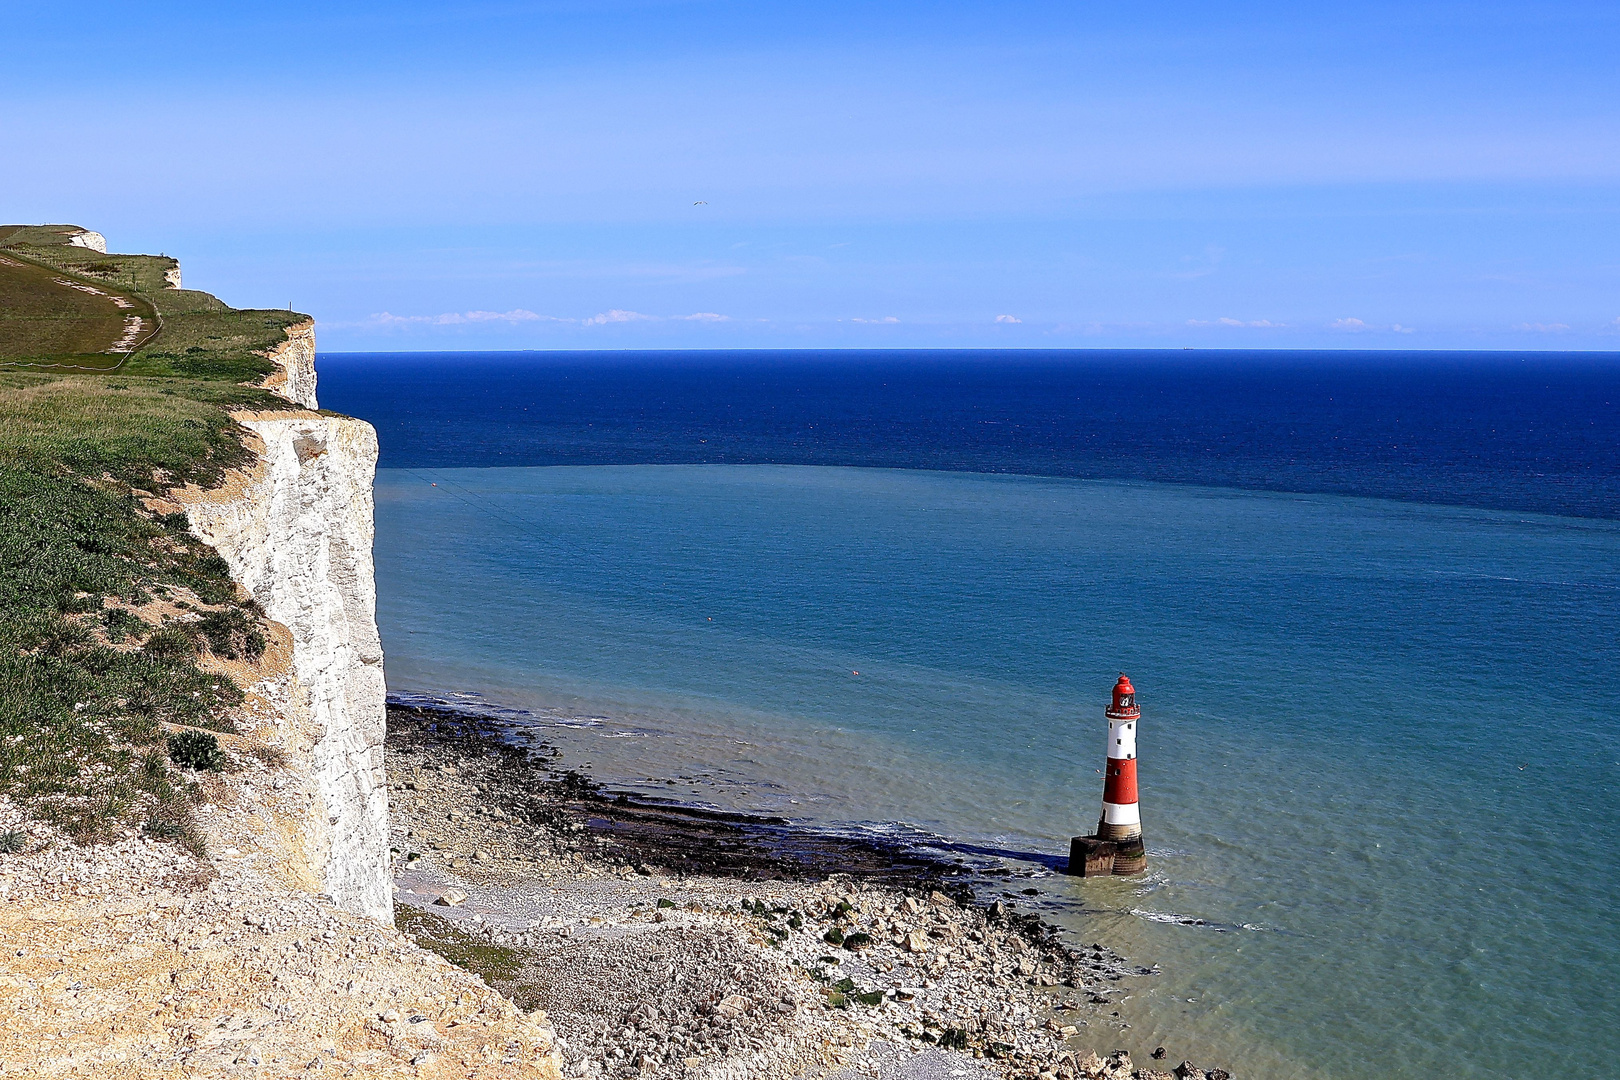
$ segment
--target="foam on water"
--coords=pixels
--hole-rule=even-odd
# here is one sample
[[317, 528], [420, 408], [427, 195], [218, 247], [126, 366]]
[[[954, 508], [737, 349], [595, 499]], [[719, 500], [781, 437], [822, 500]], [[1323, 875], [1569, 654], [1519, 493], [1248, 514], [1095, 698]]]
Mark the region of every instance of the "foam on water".
[[[845, 829], [884, 829], [977, 863], [1013, 858], [1043, 890], [1027, 902], [1161, 972], [1124, 988], [1124, 1030], [1100, 1033], [1098, 1043], [1227, 1063], [1252, 1076], [1512, 1077], [1529, 1067], [1593, 1077], [1620, 1049], [1620, 933], [1608, 894], [1620, 874], [1620, 684], [1620, 523], [1363, 499], [1030, 477], [784, 466], [602, 466], [380, 472], [378, 487], [379, 608], [391, 688], [508, 706], [597, 774], [676, 798], [765, 811]], [[1106, 693], [1118, 669], [1132, 673], [1143, 705], [1141, 776], [1151, 869], [1138, 879], [1076, 880], [1057, 874], [1069, 837], [1096, 822]]]

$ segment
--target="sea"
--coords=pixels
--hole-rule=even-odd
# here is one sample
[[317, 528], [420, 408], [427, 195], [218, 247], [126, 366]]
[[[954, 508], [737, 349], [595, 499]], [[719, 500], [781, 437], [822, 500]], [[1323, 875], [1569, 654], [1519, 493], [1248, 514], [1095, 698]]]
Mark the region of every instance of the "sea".
[[[1260, 1078], [1607, 1077], [1620, 1045], [1620, 354], [1227, 352], [799, 352], [323, 354], [319, 366], [321, 404], [376, 424], [382, 446], [376, 490], [378, 607], [391, 694], [478, 707], [531, 726], [605, 783], [697, 803], [781, 814], [816, 828], [886, 836], [1011, 874], [998, 888], [1088, 943], [1111, 945], [1156, 973], [1123, 982], [1082, 1031], [1098, 1049], [1153, 1050]], [[1097, 824], [1109, 687], [1128, 672], [1142, 708], [1139, 768], [1149, 870], [1136, 878], [1078, 879], [1060, 873], [1070, 838]]]

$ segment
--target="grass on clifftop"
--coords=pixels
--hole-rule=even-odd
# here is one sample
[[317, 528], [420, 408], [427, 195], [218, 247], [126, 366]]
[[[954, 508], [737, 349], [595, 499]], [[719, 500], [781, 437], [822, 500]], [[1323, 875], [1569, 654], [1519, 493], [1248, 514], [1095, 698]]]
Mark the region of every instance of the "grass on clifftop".
[[0, 358], [52, 356], [105, 368], [122, 357], [109, 352], [124, 332], [126, 311], [148, 319], [154, 318], [151, 304], [105, 289], [75, 288], [80, 282], [17, 256], [0, 253]]
[[[131, 827], [196, 845], [190, 813], [201, 792], [168, 762], [165, 723], [229, 731], [231, 711], [243, 698], [237, 685], [197, 663], [205, 655], [252, 660], [264, 648], [261, 615], [251, 600], [242, 601], [221, 557], [189, 534], [184, 514], [157, 514], [144, 501], [190, 482], [209, 487], [250, 457], [228, 409], [292, 407], [255, 385], [274, 368], [260, 353], [285, 339], [284, 328], [308, 317], [288, 312], [232, 310], [205, 293], [164, 289], [163, 273], [174, 261], [155, 257], [110, 255], [49, 243], [50, 231], [0, 229], [0, 256], [21, 267], [51, 266], [50, 286], [31, 293], [28, 319], [0, 318], [0, 792], [81, 841], [106, 840]], [[57, 285], [56, 277], [114, 288], [163, 314], [163, 330], [112, 373], [67, 373], [39, 348], [45, 323], [54, 341], [94, 342], [103, 311], [70, 299], [91, 294]], [[38, 281], [19, 271], [0, 283]], [[32, 243], [9, 247], [19, 235]]]

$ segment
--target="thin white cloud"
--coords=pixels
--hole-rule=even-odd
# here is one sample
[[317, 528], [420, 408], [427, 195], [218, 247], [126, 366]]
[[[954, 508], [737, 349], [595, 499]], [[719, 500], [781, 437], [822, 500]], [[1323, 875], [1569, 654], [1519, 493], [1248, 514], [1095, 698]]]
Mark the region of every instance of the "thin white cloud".
[[[1570, 330], [1570, 325], [1561, 323], [1521, 323], [1515, 325], [1512, 329], [1523, 332], [1552, 333], [1560, 333]], [[1620, 319], [1616, 319], [1616, 325], [1620, 325]]]
[[582, 325], [604, 325], [612, 323], [622, 323], [655, 320], [659, 317], [621, 309], [613, 309], [582, 320]]
[[465, 313], [465, 320], [471, 322], [518, 322], [545, 321], [549, 318], [525, 309], [515, 309], [504, 313], [485, 311], [473, 311]]
[[1348, 317], [1335, 320], [1329, 324], [1330, 328], [1353, 331], [1360, 331], [1368, 329], [1368, 324], [1359, 318]]
[[1248, 328], [1281, 328], [1288, 325], [1264, 319], [1245, 321], [1225, 316], [1213, 321], [1191, 319], [1187, 320], [1187, 325], [1196, 327], [1217, 326]]
[[1415, 332], [1415, 328], [1404, 326], [1398, 323], [1392, 326], [1391, 328], [1395, 333], [1409, 334]]
[[994, 321], [999, 324], [1019, 324], [1023, 321], [1014, 315], [1002, 314], [996, 316]]
[[1094, 321], [1087, 323], [1059, 323], [1046, 332], [1052, 335], [1060, 335], [1077, 333], [1093, 336], [1119, 333], [1136, 334], [1161, 332], [1166, 329], [1165, 325], [1146, 322], [1132, 322], [1106, 323]]
[[473, 311], [461, 313], [445, 313], [434, 315], [397, 315], [387, 312], [373, 314], [368, 321], [372, 324], [390, 326], [417, 325], [458, 325], [470, 323], [486, 323], [503, 322], [513, 324], [527, 322], [562, 322], [573, 321], [539, 314], [525, 309], [516, 309], [507, 312]]
[[[419, 327], [485, 324], [557, 323], [585, 327], [648, 321], [663, 321], [664, 317], [623, 309], [613, 309], [580, 319], [542, 315], [524, 308], [505, 312], [479, 310], [428, 315], [396, 315], [389, 312], [375, 313], [361, 325], [392, 327]], [[678, 320], [705, 323], [730, 322], [731, 316], [713, 312], [697, 312], [692, 314], [671, 317]]]
[[1182, 264], [1203, 263], [1200, 267], [1177, 273], [1171, 273], [1169, 277], [1188, 280], [1200, 278], [1215, 273], [1224, 256], [1224, 248], [1212, 245], [1205, 248], [1204, 256], [1185, 255], [1181, 257]]
[[851, 318], [853, 322], [869, 324], [893, 324], [901, 322], [898, 318], [893, 316], [887, 316], [882, 318], [877, 319]]

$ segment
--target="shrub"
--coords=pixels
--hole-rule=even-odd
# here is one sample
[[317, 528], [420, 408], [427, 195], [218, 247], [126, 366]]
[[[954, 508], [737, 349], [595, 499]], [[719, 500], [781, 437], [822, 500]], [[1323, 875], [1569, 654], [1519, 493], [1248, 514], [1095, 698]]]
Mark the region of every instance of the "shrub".
[[196, 625], [214, 655], [225, 659], [257, 661], [262, 655], [265, 647], [265, 638], [256, 621], [246, 612], [238, 607], [222, 611], [210, 612]]
[[145, 643], [144, 650], [148, 656], [161, 661], [186, 661], [195, 658], [199, 651], [199, 632], [193, 624], [172, 623], [151, 634]]
[[168, 737], [168, 750], [170, 759], [178, 765], [197, 769], [218, 770], [224, 765], [225, 758], [216, 736], [201, 731], [188, 731]]
[[130, 637], [143, 638], [149, 626], [140, 617], [124, 608], [110, 608], [102, 616], [107, 639], [114, 643], [119, 643]]
[[24, 850], [27, 838], [25, 833], [17, 830], [12, 830], [0, 833], [0, 853], [7, 854], [15, 854], [20, 853]]
[[179, 838], [185, 834], [185, 828], [176, 822], [156, 817], [149, 817], [142, 826], [143, 831], [152, 838], [170, 840]]

